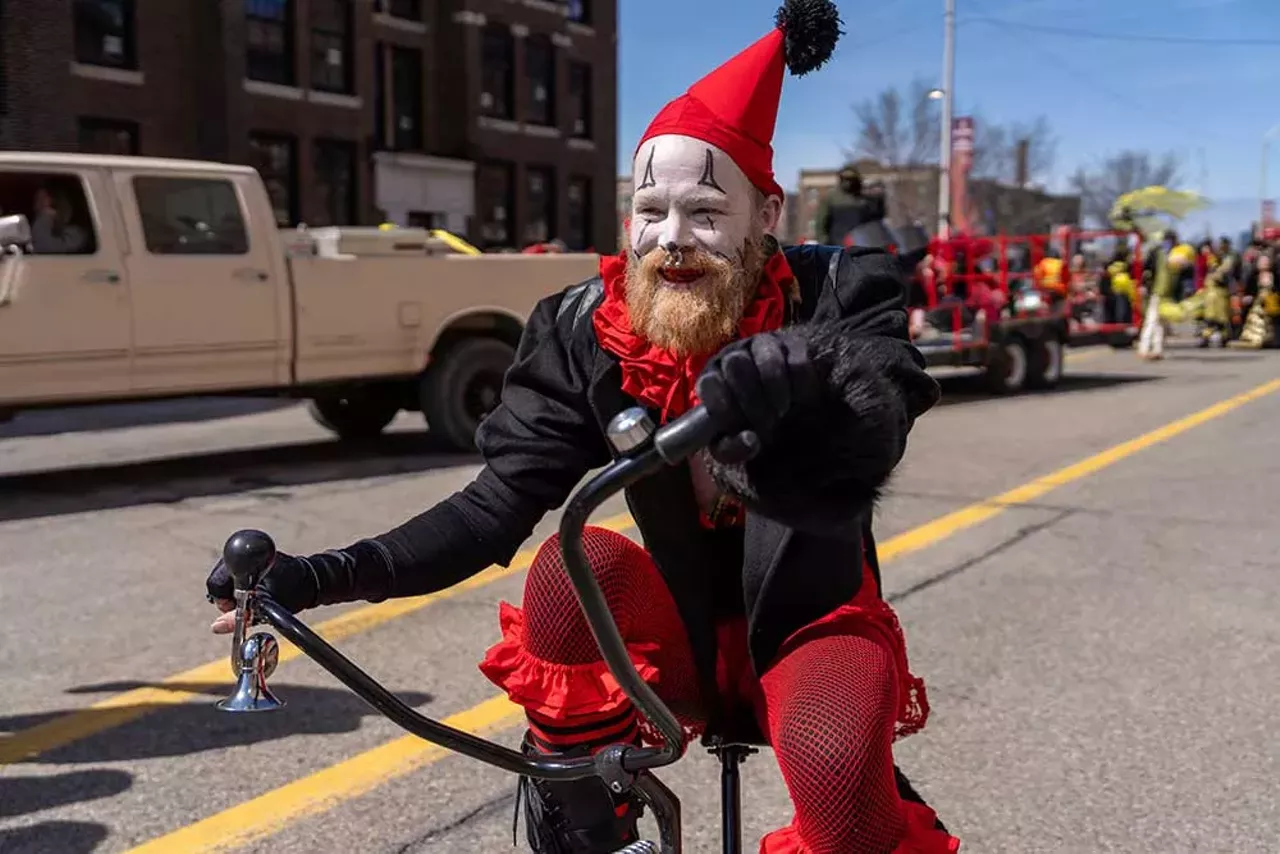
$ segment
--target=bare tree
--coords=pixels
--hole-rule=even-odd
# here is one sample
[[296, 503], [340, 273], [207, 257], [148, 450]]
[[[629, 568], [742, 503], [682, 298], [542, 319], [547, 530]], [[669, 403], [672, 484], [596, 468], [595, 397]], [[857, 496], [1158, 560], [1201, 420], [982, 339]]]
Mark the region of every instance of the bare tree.
[[971, 175], [975, 178], [984, 178], [1007, 184], [1015, 184], [1018, 180], [1019, 146], [1026, 144], [1026, 179], [1032, 183], [1044, 181], [1052, 171], [1056, 158], [1057, 141], [1046, 117], [1041, 116], [1029, 123], [1018, 122], [1006, 126], [985, 121], [979, 116], [975, 116], [973, 164]]
[[1125, 150], [1105, 158], [1093, 168], [1080, 167], [1070, 180], [1071, 187], [1082, 197], [1082, 216], [1099, 224], [1107, 222], [1110, 210], [1117, 198], [1127, 192], [1155, 185], [1175, 188], [1182, 182], [1181, 161], [1175, 152], [1167, 152], [1156, 159], [1149, 151]]
[[892, 87], [854, 107], [858, 131], [852, 158], [871, 159], [887, 167], [910, 167], [936, 162], [941, 136], [939, 110], [929, 97], [931, 87], [922, 79], [915, 79], [905, 93]]

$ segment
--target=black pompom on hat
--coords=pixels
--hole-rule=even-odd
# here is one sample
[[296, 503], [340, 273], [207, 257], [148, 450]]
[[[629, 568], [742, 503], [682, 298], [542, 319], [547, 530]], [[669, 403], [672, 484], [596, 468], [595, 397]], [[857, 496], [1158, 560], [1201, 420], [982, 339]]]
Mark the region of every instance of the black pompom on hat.
[[829, 60], [843, 31], [838, 9], [831, 0], [786, 0], [775, 14], [775, 26], [785, 34], [784, 54], [786, 66], [794, 76], [801, 76], [818, 69]]

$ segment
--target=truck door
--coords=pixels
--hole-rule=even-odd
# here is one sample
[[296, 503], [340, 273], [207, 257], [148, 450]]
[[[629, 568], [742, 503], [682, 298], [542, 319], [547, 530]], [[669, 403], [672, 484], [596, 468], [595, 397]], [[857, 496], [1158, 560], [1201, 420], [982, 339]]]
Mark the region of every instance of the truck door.
[[128, 281], [122, 258], [121, 233], [106, 171], [88, 167], [5, 166], [0, 172], [0, 213], [26, 215], [32, 224], [32, 243], [22, 257], [11, 256], [0, 263], [0, 404], [50, 402], [124, 395], [130, 388], [130, 315]]
[[278, 351], [284, 339], [277, 300], [279, 284], [271, 245], [249, 227], [250, 220], [238, 176], [213, 173], [121, 169], [114, 176], [125, 222], [136, 249], [127, 260], [132, 289], [134, 342], [133, 387], [139, 393], [269, 388], [280, 383]]

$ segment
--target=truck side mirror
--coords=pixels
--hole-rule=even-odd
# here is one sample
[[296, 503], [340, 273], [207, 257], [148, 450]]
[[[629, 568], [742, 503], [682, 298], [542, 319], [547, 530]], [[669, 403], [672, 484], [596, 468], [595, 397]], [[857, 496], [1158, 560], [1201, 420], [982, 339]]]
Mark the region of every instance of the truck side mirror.
[[29, 223], [25, 215], [18, 214], [0, 217], [0, 250], [12, 246], [25, 247], [31, 242], [31, 233]]

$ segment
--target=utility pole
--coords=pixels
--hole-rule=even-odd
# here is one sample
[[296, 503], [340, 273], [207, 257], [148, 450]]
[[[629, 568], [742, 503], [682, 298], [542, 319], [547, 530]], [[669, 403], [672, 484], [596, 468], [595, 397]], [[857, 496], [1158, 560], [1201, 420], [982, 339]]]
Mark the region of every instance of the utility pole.
[[955, 64], [955, 0], [945, 0], [943, 69], [944, 75], [941, 126], [941, 143], [939, 177], [938, 218], [938, 235], [944, 239], [950, 237], [952, 127], [954, 106]]

